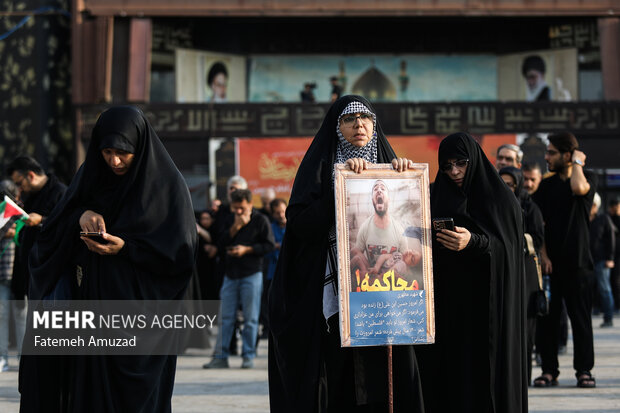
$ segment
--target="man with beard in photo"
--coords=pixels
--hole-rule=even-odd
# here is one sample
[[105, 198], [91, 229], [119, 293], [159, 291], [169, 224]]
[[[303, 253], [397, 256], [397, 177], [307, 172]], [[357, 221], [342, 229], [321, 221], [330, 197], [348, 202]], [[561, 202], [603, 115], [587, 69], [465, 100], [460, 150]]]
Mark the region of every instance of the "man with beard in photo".
[[401, 223], [389, 214], [389, 192], [386, 183], [382, 180], [378, 180], [373, 184], [371, 197], [374, 210], [374, 214], [367, 218], [361, 225], [358, 232], [355, 244], [351, 251], [351, 270], [354, 275], [358, 268], [361, 275], [367, 274], [371, 268], [375, 266], [378, 259], [385, 254], [392, 254], [398, 252], [403, 253], [410, 249], [408, 243], [407, 239], [404, 235], [405, 229]]

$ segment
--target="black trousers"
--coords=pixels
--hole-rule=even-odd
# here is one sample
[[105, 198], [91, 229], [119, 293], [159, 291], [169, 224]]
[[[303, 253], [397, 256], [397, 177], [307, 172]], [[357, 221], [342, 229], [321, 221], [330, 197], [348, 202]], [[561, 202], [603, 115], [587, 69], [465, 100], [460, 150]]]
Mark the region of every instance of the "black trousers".
[[576, 372], [590, 371], [594, 365], [594, 357], [592, 323], [591, 313], [592, 307], [591, 286], [593, 282], [593, 272], [561, 272], [555, 270], [550, 279], [551, 295], [549, 316], [539, 318], [539, 326], [543, 332], [540, 351], [542, 362], [542, 371], [555, 377], [559, 375], [558, 350], [563, 297], [571, 324], [573, 332], [574, 351], [573, 366]]

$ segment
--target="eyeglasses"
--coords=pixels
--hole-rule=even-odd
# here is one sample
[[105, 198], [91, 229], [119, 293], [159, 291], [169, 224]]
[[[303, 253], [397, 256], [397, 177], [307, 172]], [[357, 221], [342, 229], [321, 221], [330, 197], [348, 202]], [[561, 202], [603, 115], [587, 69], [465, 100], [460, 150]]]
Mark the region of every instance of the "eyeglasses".
[[358, 118], [360, 119], [362, 123], [369, 123], [373, 121], [373, 118], [371, 114], [367, 113], [362, 113], [362, 114], [355, 116], [355, 115], [343, 117], [341, 120], [345, 126], [351, 126], [356, 123], [356, 122]]
[[469, 163], [469, 159], [461, 159], [453, 162], [446, 162], [441, 165], [440, 166], [441, 171], [446, 172], [447, 172], [451, 171], [453, 167], [462, 168], [466, 167]]
[[516, 184], [512, 182], [508, 182], [504, 181], [508, 187], [512, 188], [512, 189], [516, 188]]

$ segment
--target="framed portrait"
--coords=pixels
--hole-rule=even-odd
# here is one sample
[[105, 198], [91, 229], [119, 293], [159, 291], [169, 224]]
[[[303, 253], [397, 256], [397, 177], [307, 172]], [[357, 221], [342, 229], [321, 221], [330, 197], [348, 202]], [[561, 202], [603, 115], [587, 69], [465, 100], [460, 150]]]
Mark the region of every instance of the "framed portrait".
[[414, 168], [400, 173], [394, 170], [390, 164], [374, 164], [358, 175], [343, 165], [337, 164], [335, 170], [336, 228], [337, 236], [341, 343], [342, 347], [433, 343], [435, 337], [432, 268], [430, 200], [428, 164], [414, 164]]

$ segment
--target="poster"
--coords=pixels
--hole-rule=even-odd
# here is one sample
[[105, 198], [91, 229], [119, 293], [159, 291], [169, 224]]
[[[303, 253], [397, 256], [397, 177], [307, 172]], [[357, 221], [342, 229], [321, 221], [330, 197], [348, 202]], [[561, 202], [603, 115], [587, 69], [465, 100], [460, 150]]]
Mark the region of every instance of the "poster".
[[377, 164], [358, 175], [338, 164], [335, 170], [336, 223], [338, 251], [341, 345], [346, 346], [369, 346], [399, 344], [418, 344], [434, 342], [434, 319], [428, 164], [415, 164], [414, 169], [399, 173], [393, 170], [391, 164]]
[[578, 89], [578, 56], [576, 48], [566, 48], [568, 49], [542, 50], [499, 56], [497, 65], [498, 69], [497, 79], [498, 90], [497, 99], [501, 101], [516, 101], [528, 100], [528, 88], [526, 79], [522, 72], [524, 62], [526, 58], [537, 56], [542, 59], [544, 66], [544, 72], [543, 80], [550, 89], [550, 101], [566, 101], [579, 100]]
[[246, 102], [246, 60], [244, 56], [178, 48], [175, 52], [175, 81], [176, 101], [180, 103], [200, 103], [204, 102], [223, 103], [239, 103]]
[[250, 57], [249, 85], [249, 102], [301, 102], [300, 93], [306, 83], [315, 84], [313, 91], [317, 102], [330, 102], [332, 86], [330, 82], [330, 77], [336, 77], [345, 94], [355, 94], [364, 96], [373, 102], [474, 101], [493, 101], [497, 99], [497, 59], [495, 55], [366, 55], [344, 56], [316, 55], [296, 56], [264, 55]]

